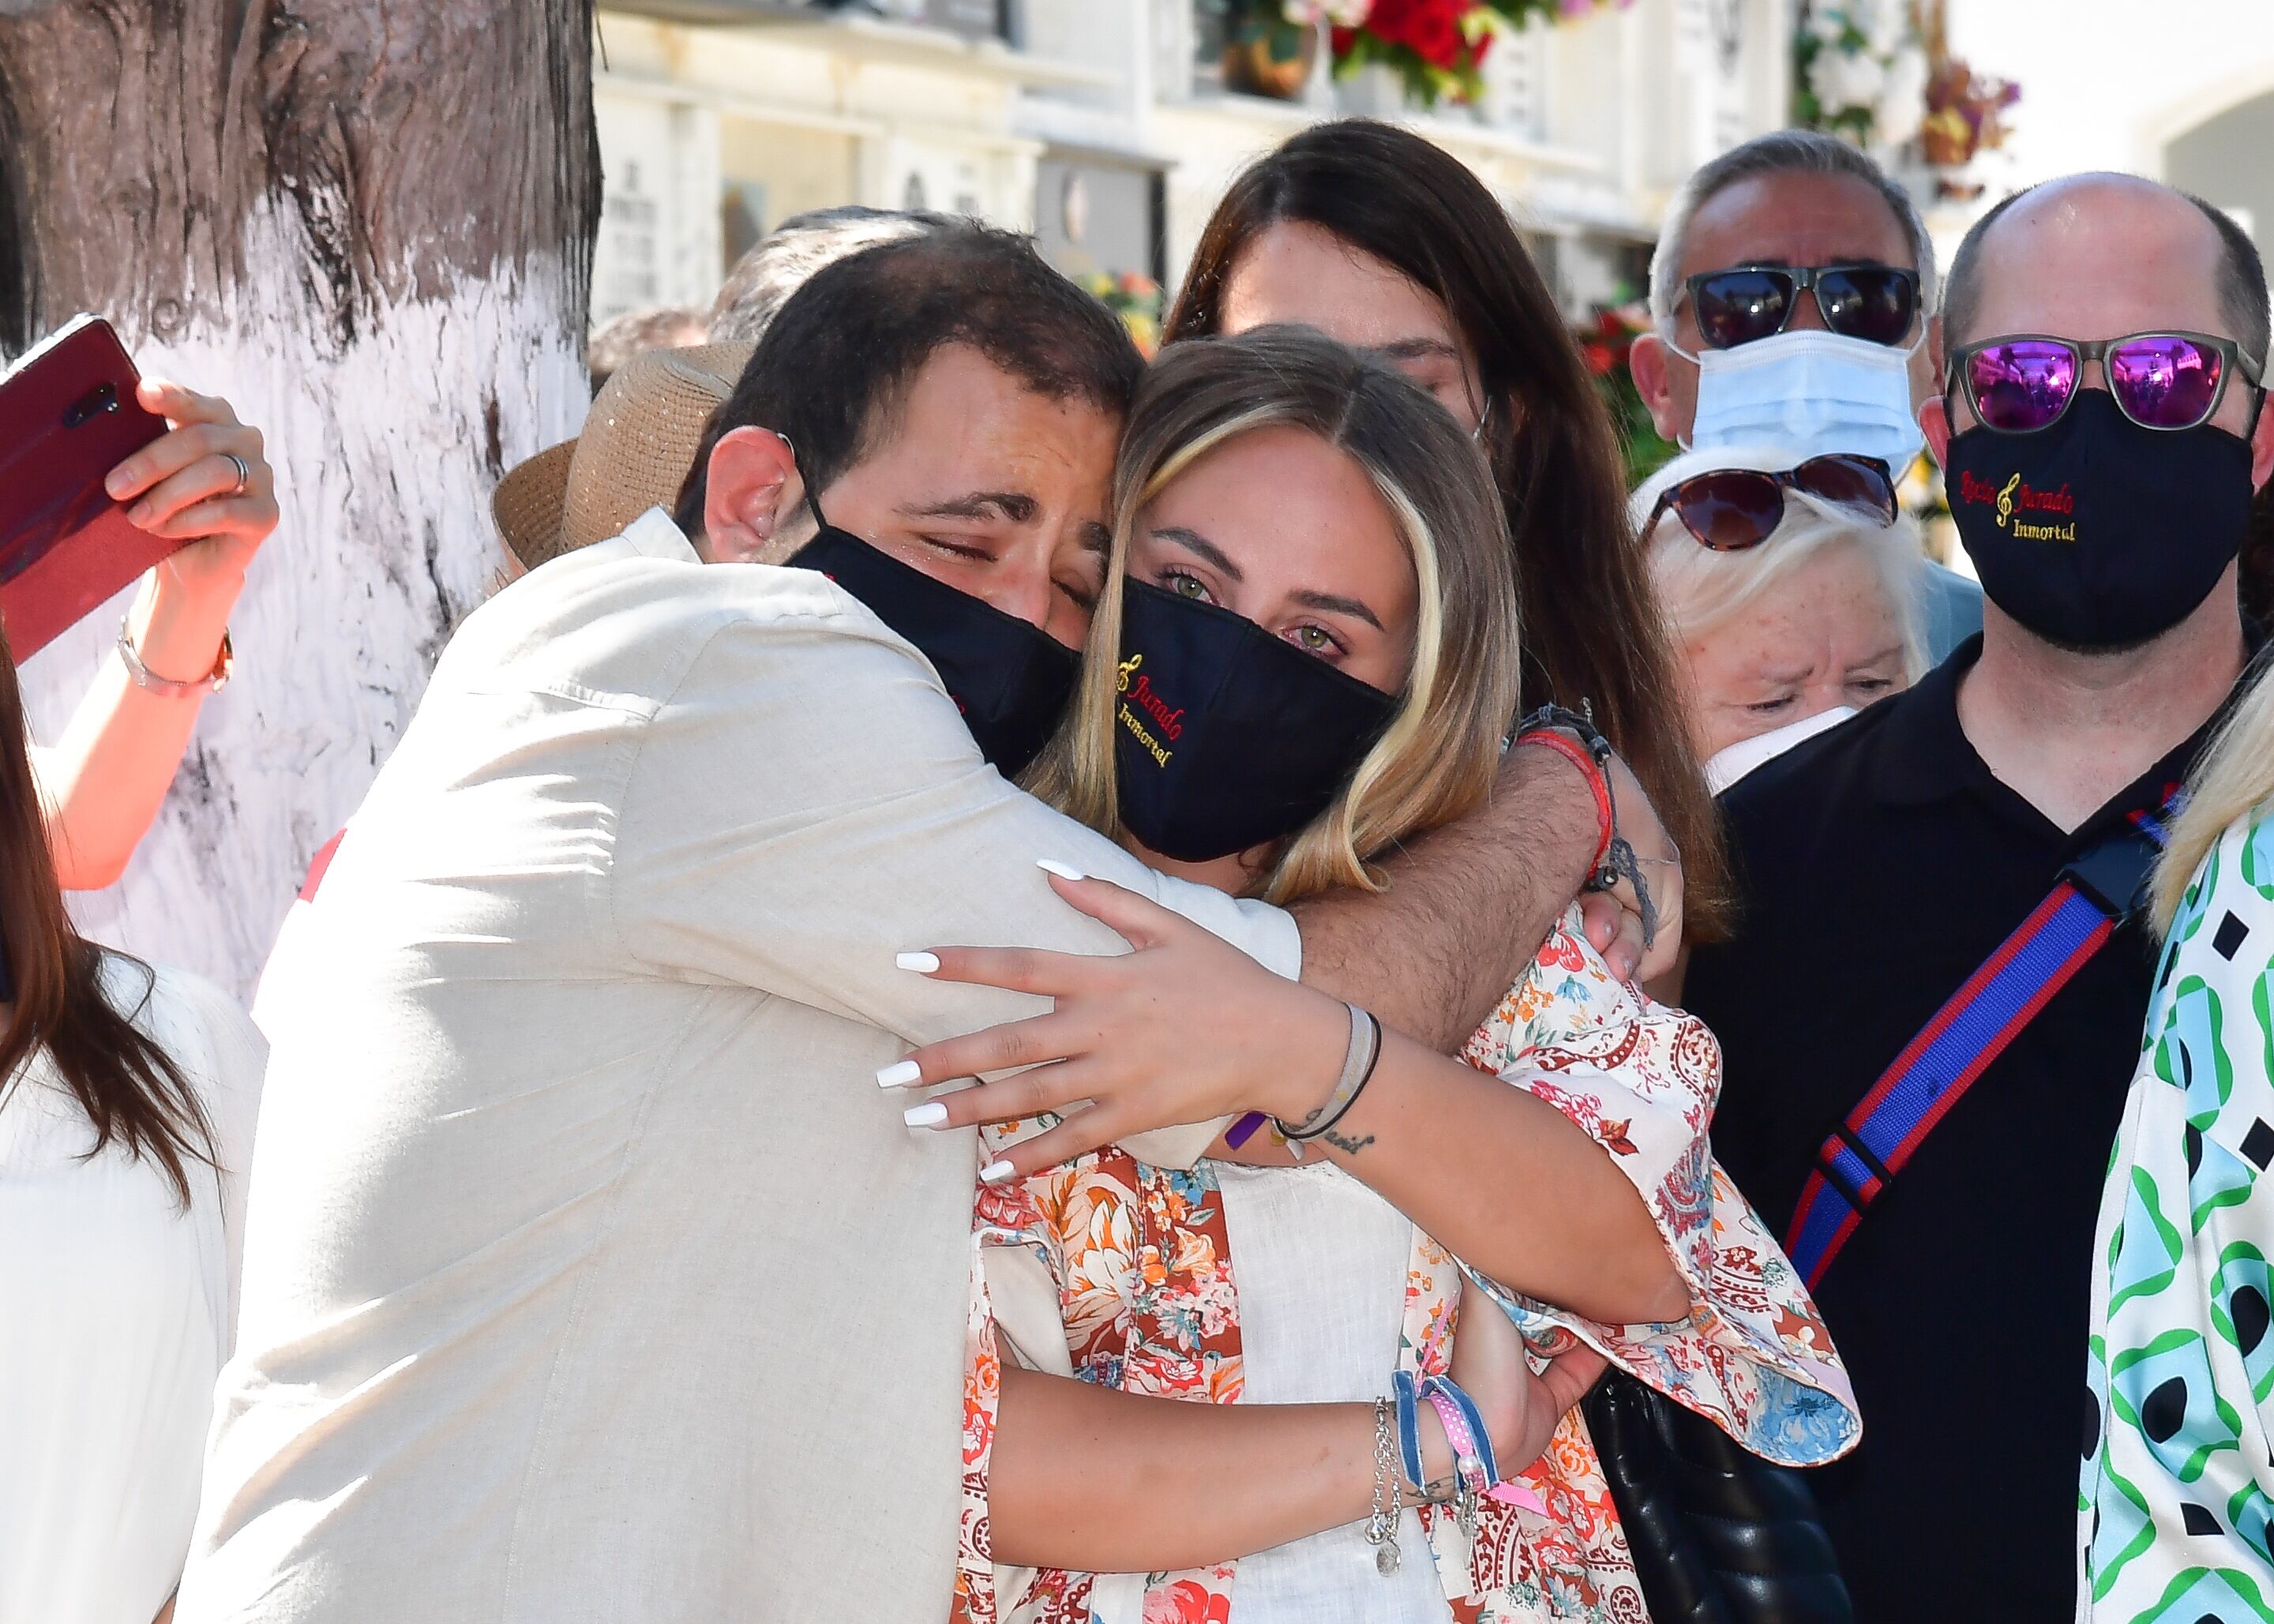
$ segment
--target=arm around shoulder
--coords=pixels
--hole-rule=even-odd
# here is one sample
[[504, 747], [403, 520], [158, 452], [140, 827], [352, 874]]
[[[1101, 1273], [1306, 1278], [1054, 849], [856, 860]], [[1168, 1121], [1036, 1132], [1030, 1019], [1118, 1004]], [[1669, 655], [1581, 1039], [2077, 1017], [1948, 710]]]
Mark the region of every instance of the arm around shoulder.
[[1286, 974], [1299, 966], [1300, 944], [1284, 914], [1164, 879], [1100, 836], [1008, 784], [982, 759], [953, 704], [919, 657], [862, 611], [732, 623], [717, 633], [651, 721], [628, 773], [612, 883], [616, 921], [634, 954], [665, 971], [759, 989], [875, 1025], [920, 1044], [1037, 1011], [1038, 1000], [999, 989], [940, 981], [896, 966], [899, 954], [938, 944], [1035, 947], [1095, 955], [1128, 951], [1114, 931], [1065, 906], [1050, 890], [1042, 860], [1108, 879], [1178, 909]]
[[1371, 1010], [1386, 1024], [1446, 1054], [1459, 1049], [1498, 1004], [1587, 877], [1600, 829], [1596, 802], [1582, 775], [1552, 751], [1527, 748], [1509, 751], [1490, 801], [1471, 815], [1416, 839], [1382, 865], [1389, 883], [1380, 893], [1337, 891], [1298, 904], [1292, 911], [1302, 933], [1305, 981]]

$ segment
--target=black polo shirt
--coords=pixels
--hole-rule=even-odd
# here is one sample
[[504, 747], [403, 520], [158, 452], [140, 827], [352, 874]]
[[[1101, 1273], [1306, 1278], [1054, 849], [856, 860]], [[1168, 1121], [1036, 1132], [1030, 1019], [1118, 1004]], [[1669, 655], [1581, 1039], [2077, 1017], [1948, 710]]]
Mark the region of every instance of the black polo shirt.
[[[1858, 1450], [1811, 1477], [1864, 1624], [2066, 1624], [2072, 1615], [2090, 1245], [2104, 1175], [2140, 1043], [2156, 956], [2148, 934], [2127, 924], [2094, 956], [1938, 1124], [1832, 1263], [1816, 1296], [1855, 1384], [1865, 1425]], [[1751, 774], [1724, 797], [1743, 899], [1735, 943], [1695, 951], [1685, 999], [1721, 1038], [1728, 1064], [1712, 1138], [1723, 1165], [1783, 1237], [1818, 1147], [1926, 1021], [2055, 886], [2061, 868], [2137, 809], [2157, 808], [2197, 754], [2209, 726], [2068, 835], [1992, 774], [1961, 731], [1957, 685], [1981, 651], [1977, 635], [1919, 684]]]

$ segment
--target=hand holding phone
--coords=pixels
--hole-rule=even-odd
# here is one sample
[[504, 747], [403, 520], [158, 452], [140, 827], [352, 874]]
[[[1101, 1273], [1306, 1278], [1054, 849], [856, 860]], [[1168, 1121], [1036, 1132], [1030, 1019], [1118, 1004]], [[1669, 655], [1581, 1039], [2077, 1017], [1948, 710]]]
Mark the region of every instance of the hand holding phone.
[[159, 584], [177, 587], [200, 600], [217, 600], [223, 619], [242, 587], [245, 570], [280, 519], [274, 472], [266, 460], [264, 437], [258, 428], [240, 423], [229, 400], [147, 377], [139, 384], [139, 403], [170, 424], [169, 432], [111, 470], [106, 487], [138, 529], [186, 544], [167, 559]]
[[137, 527], [106, 487], [105, 478], [119, 462], [167, 434], [166, 420], [145, 409], [137, 397], [140, 377], [107, 321], [81, 315], [21, 358], [0, 381], [0, 620], [14, 658], [19, 663], [180, 546], [186, 539], [156, 536]]

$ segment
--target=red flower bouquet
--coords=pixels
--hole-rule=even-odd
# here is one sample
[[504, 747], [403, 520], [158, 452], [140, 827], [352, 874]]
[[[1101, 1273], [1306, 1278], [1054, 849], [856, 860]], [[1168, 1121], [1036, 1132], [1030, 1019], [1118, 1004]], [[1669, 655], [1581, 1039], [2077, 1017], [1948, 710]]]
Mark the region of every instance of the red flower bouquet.
[[1472, 102], [1482, 90], [1480, 71], [1500, 27], [1523, 27], [1536, 18], [1553, 22], [1576, 20], [1615, 3], [1623, 7], [1631, 0], [1372, 0], [1361, 24], [1333, 27], [1332, 44], [1337, 73], [1347, 73], [1369, 64], [1380, 64], [1399, 72], [1410, 99], [1431, 107], [1442, 99]]

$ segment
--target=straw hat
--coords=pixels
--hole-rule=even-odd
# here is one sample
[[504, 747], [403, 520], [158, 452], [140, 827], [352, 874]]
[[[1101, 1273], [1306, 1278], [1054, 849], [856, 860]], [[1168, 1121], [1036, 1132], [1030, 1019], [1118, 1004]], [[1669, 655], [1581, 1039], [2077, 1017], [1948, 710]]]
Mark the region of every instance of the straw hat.
[[493, 514], [502, 538], [525, 568], [532, 568], [564, 553], [615, 536], [651, 507], [674, 508], [709, 420], [732, 393], [756, 345], [747, 342], [644, 352], [611, 376], [594, 402], [579, 437], [543, 451], [508, 471], [493, 493]]

